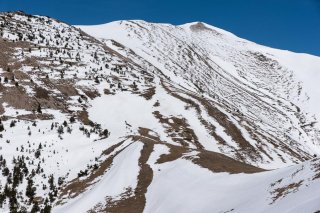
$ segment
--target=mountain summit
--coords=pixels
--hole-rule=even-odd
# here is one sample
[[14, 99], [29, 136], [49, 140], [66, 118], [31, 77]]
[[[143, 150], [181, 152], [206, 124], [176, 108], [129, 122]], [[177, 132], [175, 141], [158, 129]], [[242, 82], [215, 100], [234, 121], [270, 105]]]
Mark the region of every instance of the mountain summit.
[[48, 17], [27, 15], [21, 12], [9, 13], [0, 13], [0, 178], [0, 211], [5, 212], [200, 212], [315, 212], [320, 210], [320, 159], [319, 109], [320, 93], [316, 86], [320, 80], [320, 57], [274, 49], [248, 41], [228, 32], [201, 22], [197, 22], [176, 26], [168, 24], [156, 24], [138, 20], [120, 21], [94, 26], [72, 26]]

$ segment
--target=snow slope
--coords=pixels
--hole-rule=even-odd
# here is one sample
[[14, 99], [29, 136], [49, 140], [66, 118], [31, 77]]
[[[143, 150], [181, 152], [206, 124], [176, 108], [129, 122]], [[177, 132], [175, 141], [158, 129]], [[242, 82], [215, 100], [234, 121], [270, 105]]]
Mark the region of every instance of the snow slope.
[[[237, 37], [232, 34], [203, 23], [193, 23], [177, 26], [166, 24], [154, 24], [141, 21], [120, 21], [96, 26], [77, 26], [108, 44], [112, 41], [116, 41], [146, 60], [157, 68], [162, 74], [176, 85], [194, 92], [201, 92], [217, 105], [221, 105], [228, 112], [223, 112], [239, 129], [250, 146], [264, 148], [257, 144], [257, 140], [262, 141], [264, 147], [269, 145], [261, 136], [274, 139], [275, 143], [282, 141], [282, 146], [292, 146], [302, 148], [299, 144], [307, 144], [308, 148], [297, 151], [298, 153], [305, 152], [319, 155], [319, 127], [313, 128], [319, 121], [317, 106], [319, 99], [318, 91], [316, 85], [318, 80], [317, 69], [320, 59], [317, 57], [268, 48]], [[268, 161], [266, 168], [279, 167], [279, 162], [276, 166], [267, 160], [271, 156], [260, 156], [262, 163]], [[258, 136], [247, 129], [253, 129], [260, 134]], [[126, 57], [132, 58], [137, 57], [126, 53]], [[273, 162], [277, 158], [277, 154], [271, 157]], [[232, 140], [224, 138], [231, 146]], [[293, 161], [288, 159], [278, 159], [282, 161]], [[272, 154], [265, 149], [264, 153]], [[253, 156], [255, 162], [260, 161]], [[226, 146], [220, 149], [227, 150]], [[115, 50], [118, 48], [110, 46]], [[228, 154], [226, 150], [222, 152]]]
[[[316, 107], [319, 103], [320, 99], [319, 90], [317, 90], [317, 85], [319, 78], [319, 72], [320, 58], [315, 56], [270, 48], [249, 41], [238, 37], [231, 33], [204, 23], [190, 23], [179, 26], [173, 26], [169, 24], [157, 24], [147, 23], [143, 21], [119, 21], [106, 24], [93, 26], [77, 26], [86, 32], [98, 38], [105, 39], [112, 39], [121, 43], [147, 58], [151, 62], [158, 52], [150, 52], [150, 48], [151, 42], [155, 42], [155, 46], [162, 42], [160, 37], [157, 41], [154, 37], [160, 35], [156, 33], [166, 33], [170, 35], [164, 35], [174, 37], [181, 43], [186, 42], [192, 46], [199, 45], [205, 49], [214, 62], [218, 64], [222, 62], [221, 66], [234, 76], [238, 77], [247, 74], [241, 72], [241, 68], [245, 67], [244, 60], [239, 62], [243, 64], [236, 64], [237, 56], [233, 53], [247, 51], [258, 52], [279, 62], [285, 71], [294, 75], [294, 81], [302, 83], [304, 92], [310, 97], [307, 106], [311, 113], [316, 115], [319, 120], [319, 112]], [[143, 27], [149, 31], [144, 35], [139, 34]], [[250, 79], [250, 81], [258, 81], [262, 79]], [[266, 84], [261, 87], [267, 90]], [[155, 63], [154, 65], [162, 66], [161, 64]], [[135, 33], [131, 32], [134, 30], [138, 32]], [[276, 92], [279, 93], [278, 89]]]

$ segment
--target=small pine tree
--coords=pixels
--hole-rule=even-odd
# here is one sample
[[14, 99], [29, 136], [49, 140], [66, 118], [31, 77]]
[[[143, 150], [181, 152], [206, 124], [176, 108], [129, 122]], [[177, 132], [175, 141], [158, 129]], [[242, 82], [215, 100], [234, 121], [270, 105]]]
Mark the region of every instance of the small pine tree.
[[37, 111], [37, 112], [41, 114], [42, 113], [42, 109], [40, 104], [38, 104]]
[[10, 128], [15, 126], [15, 122], [16, 123], [13, 119], [10, 123]]
[[63, 124], [63, 126], [66, 126], [64, 127], [68, 126], [67, 121], [64, 121]]
[[35, 157], [38, 158], [40, 157], [41, 153], [40, 149], [37, 149], [35, 152]]
[[18, 202], [16, 196], [10, 196], [9, 201], [9, 206], [10, 212], [18, 212]]
[[45, 206], [42, 212], [43, 213], [51, 213], [52, 206], [50, 204], [48, 199], [47, 197], [44, 204]]
[[63, 126], [59, 126], [57, 131], [59, 134], [63, 134], [64, 132]]
[[39, 208], [38, 202], [34, 202], [34, 204], [31, 210], [31, 213], [38, 213], [40, 210], [40, 206]]
[[72, 116], [70, 118], [70, 123], [74, 123], [75, 122], [75, 118], [76, 117]]
[[29, 178], [27, 183], [26, 192], [26, 196], [30, 199], [28, 200], [32, 201], [35, 195], [35, 188], [33, 186], [33, 182], [32, 178]]
[[4, 126], [1, 122], [0, 120], [0, 132], [4, 131]]

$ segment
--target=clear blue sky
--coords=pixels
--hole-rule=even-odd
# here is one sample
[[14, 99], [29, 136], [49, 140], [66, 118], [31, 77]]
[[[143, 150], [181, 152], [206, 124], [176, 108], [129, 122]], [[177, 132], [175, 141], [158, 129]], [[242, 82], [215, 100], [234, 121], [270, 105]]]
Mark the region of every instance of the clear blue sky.
[[116, 20], [131, 19], [142, 19], [147, 21], [177, 24], [182, 24], [187, 22], [200, 21], [219, 27], [232, 32], [239, 36], [261, 44], [277, 48], [286, 49], [298, 52], [304, 52], [320, 56], [320, 0], [0, 0], [0, 11], [9, 11], [22, 10], [28, 13], [50, 16], [71, 24], [97, 24], [104, 23]]

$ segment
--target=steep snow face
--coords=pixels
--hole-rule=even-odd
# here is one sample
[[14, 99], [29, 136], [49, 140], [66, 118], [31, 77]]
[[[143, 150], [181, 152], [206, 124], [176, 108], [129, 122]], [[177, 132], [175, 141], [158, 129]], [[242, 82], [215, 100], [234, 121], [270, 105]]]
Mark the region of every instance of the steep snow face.
[[[137, 61], [137, 55], [156, 67], [159, 75], [190, 92], [201, 93], [221, 112], [234, 124], [247, 143], [247, 147], [254, 147], [262, 152], [258, 156], [249, 158], [247, 153], [245, 158], [251, 163], [260, 161], [267, 169], [274, 162], [280, 162], [270, 167], [279, 167], [282, 162], [296, 162], [291, 157], [296, 155], [292, 151], [301, 155], [308, 158], [308, 154], [320, 154], [319, 143], [318, 111], [316, 107], [320, 100], [316, 87], [317, 81], [320, 80], [317, 68], [320, 62], [319, 58], [313, 56], [268, 48], [237, 37], [230, 33], [203, 23], [193, 23], [177, 26], [166, 24], [154, 24], [141, 21], [121, 21], [102, 25], [92, 26], [78, 26], [94, 37], [99, 38], [114, 50], [119, 51], [118, 46], [111, 43], [115, 41], [127, 49], [125, 56]], [[234, 142], [241, 144], [238, 138], [231, 135], [231, 140], [222, 135], [229, 127], [223, 126], [219, 134], [228, 145], [219, 147], [220, 151], [234, 157], [231, 147], [235, 146]], [[207, 121], [211, 124], [222, 119], [217, 116], [213, 120]], [[284, 153], [272, 153], [275, 149], [284, 151]], [[219, 125], [215, 125], [215, 129], [219, 129]]]
[[[320, 61], [319, 57], [314, 56], [306, 54], [301, 54], [295, 53], [288, 51], [282, 51], [274, 49], [268, 48], [261, 49], [271, 56], [273, 58], [278, 61], [294, 75], [301, 85], [301, 90], [300, 94], [305, 93], [306, 99], [298, 100], [302, 102], [300, 106], [303, 106], [306, 111], [310, 112], [311, 115], [315, 115], [319, 121], [320, 116], [319, 112], [318, 107], [320, 103], [320, 91], [318, 88], [318, 84], [320, 77], [320, 73], [319, 69], [320, 65]], [[315, 123], [319, 129], [319, 122]]]
[[[177, 54], [187, 53], [183, 50], [187, 44], [196, 51], [198, 57], [203, 56], [210, 63], [211, 60], [224, 69], [234, 77], [239, 78], [246, 83], [275, 94], [304, 107], [312, 115], [316, 115], [319, 120], [320, 117], [319, 110], [317, 110], [320, 100], [320, 95], [317, 86], [320, 76], [319, 72], [320, 58], [312, 55], [295, 53], [288, 51], [274, 49], [260, 45], [254, 43], [238, 37], [231, 33], [204, 23], [191, 23], [179, 26], [174, 26], [167, 24], [154, 24], [141, 21], [122, 21], [94, 26], [78, 26], [82, 29], [97, 38], [112, 39], [125, 45], [146, 58], [151, 62], [158, 61], [153, 65], [164, 66], [164, 59], [168, 59], [172, 56], [171, 51]], [[169, 59], [180, 62], [181, 70], [187, 63], [182, 60], [191, 58], [185, 54], [181, 59], [178, 55], [174, 55], [175, 57]], [[196, 63], [200, 63], [194, 59], [190, 62]], [[193, 70], [195, 65], [187, 67]], [[170, 73], [166, 75], [172, 76], [172, 71]], [[175, 72], [179, 72], [178, 68]], [[189, 73], [182, 73], [185, 75]]]

